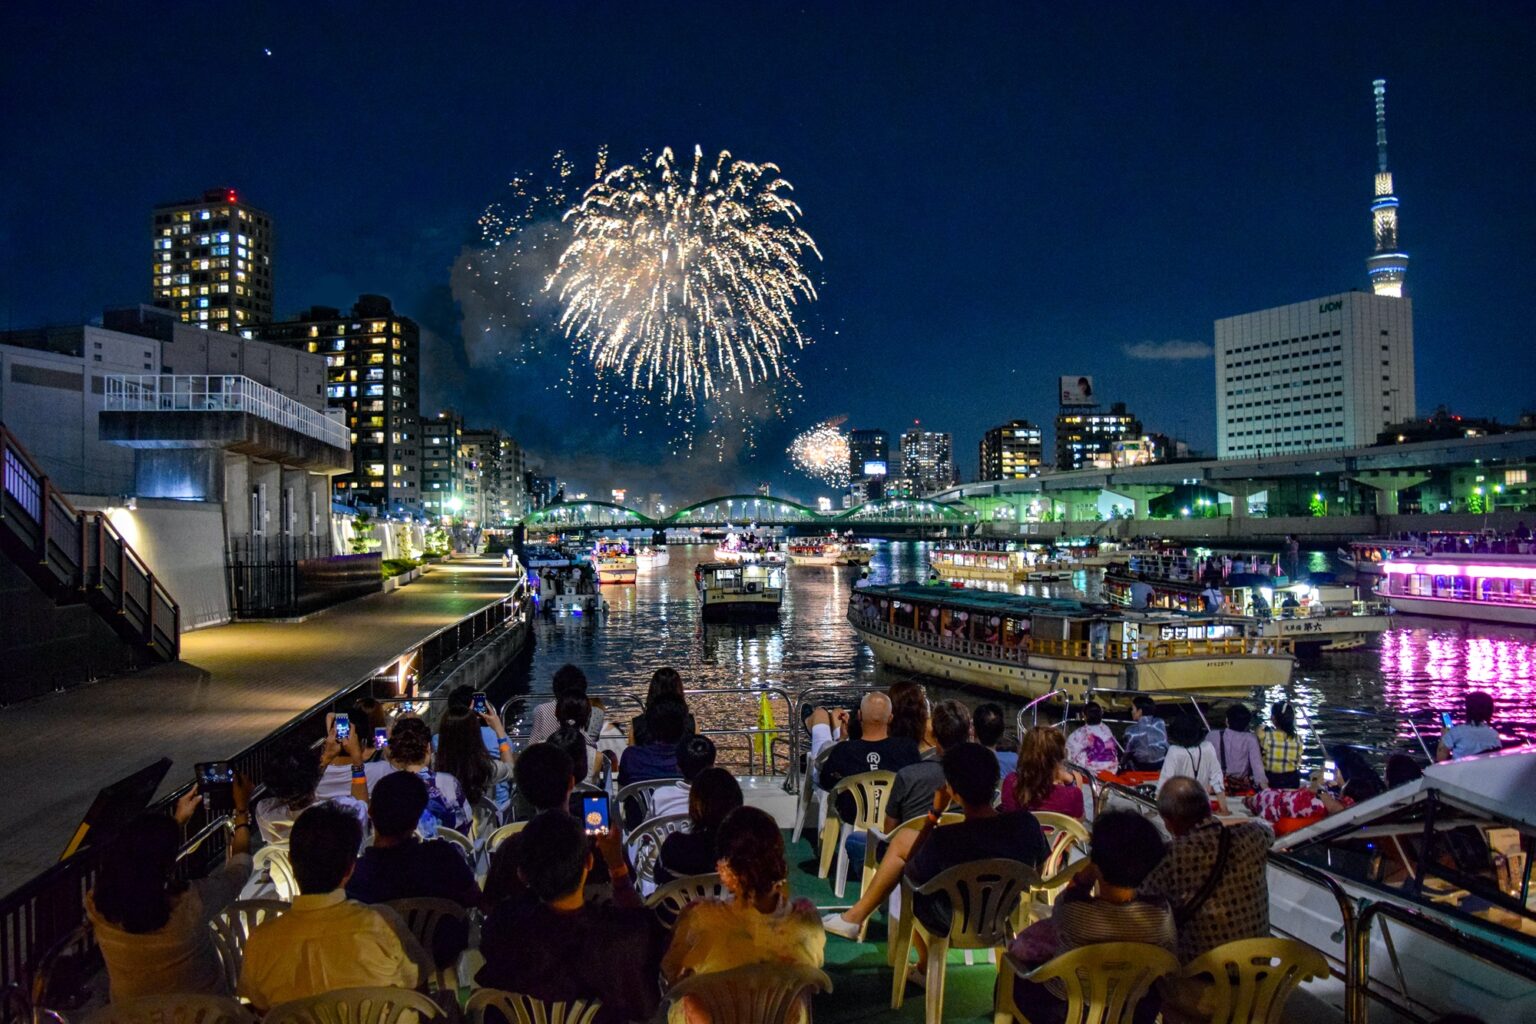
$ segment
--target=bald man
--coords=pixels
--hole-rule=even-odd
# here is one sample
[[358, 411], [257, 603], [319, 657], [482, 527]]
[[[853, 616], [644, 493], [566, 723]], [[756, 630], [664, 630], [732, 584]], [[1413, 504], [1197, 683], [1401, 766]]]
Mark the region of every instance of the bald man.
[[[835, 741], [820, 770], [817, 782], [822, 789], [830, 791], [844, 778], [870, 771], [897, 771], [922, 759], [917, 743], [910, 738], [889, 736], [892, 705], [886, 693], [867, 693], [861, 702], [859, 714], [861, 734], [858, 739], [847, 739], [849, 716], [845, 709], [830, 713], [823, 709], [815, 709], [806, 721], [812, 735], [810, 755], [813, 764], [823, 747]], [[851, 821], [855, 813], [853, 798], [845, 792], [837, 802], [838, 814], [846, 821]]]

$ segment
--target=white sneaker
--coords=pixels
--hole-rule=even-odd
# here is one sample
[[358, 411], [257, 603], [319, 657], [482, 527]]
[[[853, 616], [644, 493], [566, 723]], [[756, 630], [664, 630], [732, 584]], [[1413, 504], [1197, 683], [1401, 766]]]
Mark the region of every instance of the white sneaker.
[[830, 933], [851, 940], [857, 940], [860, 930], [860, 925], [847, 921], [840, 912], [826, 914], [822, 919], [822, 923], [825, 930]]

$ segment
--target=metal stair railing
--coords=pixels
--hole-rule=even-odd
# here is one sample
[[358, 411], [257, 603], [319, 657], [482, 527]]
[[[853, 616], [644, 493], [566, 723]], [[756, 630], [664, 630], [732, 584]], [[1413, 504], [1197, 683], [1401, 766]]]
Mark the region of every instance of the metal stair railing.
[[109, 519], [102, 512], [83, 512], [75, 508], [52, 484], [14, 434], [0, 422], [0, 531], [21, 555], [22, 568], [60, 604], [87, 600], [124, 635], [142, 642], [160, 658], [172, 662], [179, 657], [180, 625], [179, 605]]

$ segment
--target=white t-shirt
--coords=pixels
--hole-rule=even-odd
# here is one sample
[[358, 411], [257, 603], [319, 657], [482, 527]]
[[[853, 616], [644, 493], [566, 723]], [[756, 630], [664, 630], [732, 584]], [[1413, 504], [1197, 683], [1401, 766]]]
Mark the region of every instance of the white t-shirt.
[[686, 782], [679, 782], [666, 786], [657, 788], [653, 795], [654, 817], [677, 815], [685, 815], [689, 814], [690, 784]]
[[1179, 775], [1197, 779], [1212, 795], [1224, 793], [1224, 777], [1217, 752], [1209, 742], [1202, 741], [1196, 748], [1184, 747], [1170, 743], [1157, 784], [1158, 793], [1169, 779]]

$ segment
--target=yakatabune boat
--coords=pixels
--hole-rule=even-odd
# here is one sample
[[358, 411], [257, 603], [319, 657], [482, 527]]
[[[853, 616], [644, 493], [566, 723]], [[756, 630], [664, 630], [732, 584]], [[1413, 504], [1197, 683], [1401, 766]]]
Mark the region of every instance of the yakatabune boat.
[[882, 664], [1030, 698], [1065, 688], [1070, 695], [1091, 688], [1123, 690], [1219, 692], [1285, 685], [1295, 662], [1290, 640], [1255, 635], [1251, 620], [1163, 611], [1138, 612], [1099, 605], [978, 590], [904, 584], [858, 588], [850, 597], [848, 619]]

